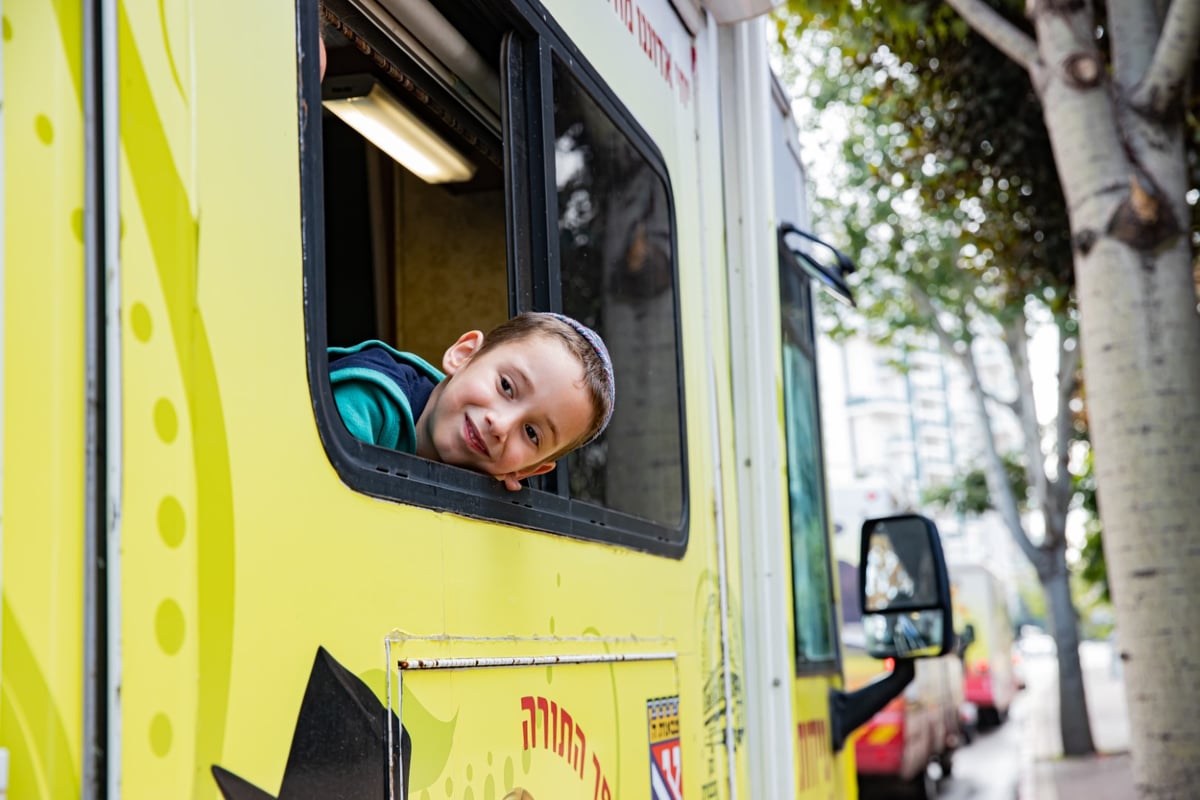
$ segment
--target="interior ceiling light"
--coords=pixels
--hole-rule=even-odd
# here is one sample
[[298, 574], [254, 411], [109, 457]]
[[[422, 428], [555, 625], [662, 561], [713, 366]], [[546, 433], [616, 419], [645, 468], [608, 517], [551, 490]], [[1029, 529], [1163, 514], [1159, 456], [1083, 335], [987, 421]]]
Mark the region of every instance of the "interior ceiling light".
[[428, 183], [451, 183], [467, 181], [475, 175], [476, 167], [403, 104], [372, 76], [367, 75], [328, 76], [323, 93], [323, 105], [393, 159]]

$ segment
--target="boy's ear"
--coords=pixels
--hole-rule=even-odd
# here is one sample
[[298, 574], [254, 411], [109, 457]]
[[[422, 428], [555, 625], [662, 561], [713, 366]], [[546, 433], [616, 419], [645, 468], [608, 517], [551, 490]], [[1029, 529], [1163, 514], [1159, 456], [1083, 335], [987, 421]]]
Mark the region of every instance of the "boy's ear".
[[442, 361], [443, 370], [448, 376], [454, 374], [463, 367], [478, 350], [483, 343], [484, 335], [480, 330], [472, 330], [461, 335], [457, 341], [446, 350]]
[[537, 466], [498, 477], [498, 479], [503, 481], [507, 489], [511, 491], [517, 491], [522, 488], [519, 481], [532, 476], [541, 475], [553, 470], [557, 464], [554, 460]]

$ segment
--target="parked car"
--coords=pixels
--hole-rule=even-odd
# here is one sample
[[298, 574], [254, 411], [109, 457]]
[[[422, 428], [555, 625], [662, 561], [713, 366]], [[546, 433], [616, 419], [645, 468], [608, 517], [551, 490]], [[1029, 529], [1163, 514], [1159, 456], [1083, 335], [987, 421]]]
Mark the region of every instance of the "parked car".
[[[952, 652], [946, 655], [917, 661], [915, 678], [904, 691], [863, 725], [854, 735], [857, 774], [861, 783], [903, 785], [919, 798], [934, 798], [937, 792], [936, 780], [952, 773], [954, 751], [966, 741], [960, 723], [963, 694], [962, 666], [959, 657]], [[842, 629], [847, 689], [852, 690], [872, 681], [878, 675], [878, 662], [863, 651], [863, 637], [860, 613], [843, 603], [843, 611], [848, 618]], [[856, 597], [857, 567], [839, 561], [843, 597]], [[885, 665], [891, 669], [891, 659]]]

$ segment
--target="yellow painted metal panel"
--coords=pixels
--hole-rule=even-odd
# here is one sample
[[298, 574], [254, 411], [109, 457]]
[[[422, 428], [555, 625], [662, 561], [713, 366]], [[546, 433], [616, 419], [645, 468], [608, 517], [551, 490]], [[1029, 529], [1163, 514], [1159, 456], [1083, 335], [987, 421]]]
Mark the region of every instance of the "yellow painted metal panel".
[[69, 798], [79, 793], [82, 717], [84, 445], [83, 216], [84, 162], [81, 94], [81, 11], [77, 3], [5, 3], [3, 20], [5, 89], [4, 138], [5, 182], [4, 323], [3, 620], [3, 661], [0, 670], [0, 745], [10, 750], [10, 798]]
[[[122, 629], [125, 634], [123, 781], [130, 796], [147, 796], [190, 783], [195, 797], [216, 796], [209, 768], [216, 763], [269, 790], [278, 784], [313, 652], [323, 646], [382, 695], [385, 685], [384, 638], [397, 627], [425, 636], [456, 635], [458, 656], [475, 654], [472, 638], [501, 636], [568, 640], [635, 636], [644, 641], [670, 639], [679, 657], [668, 678], [639, 678], [649, 667], [606, 668], [570, 693], [585, 708], [622, 708], [621, 744], [612, 739], [614, 790], [633, 797], [647, 789], [645, 702], [674, 690], [682, 696], [681, 718], [701, 720], [702, 683], [719, 674], [716, 621], [701, 613], [714, 607], [710, 514], [693, 514], [693, 547], [681, 562], [385, 502], [355, 494], [338, 481], [316, 435], [305, 369], [296, 134], [294, 24], [288, 8], [245, 7], [233, 27], [219, 10], [192, 4], [195, 89], [188, 116], [161, 107], [173, 90], [168, 38], [158, 35], [151, 8], [124, 5], [121, 24], [123, 258], [125, 445], [127, 463], [156, 467], [126, 475]], [[460, 740], [451, 763], [475, 767], [454, 779], [454, 796], [484, 792], [489, 777], [471, 740]], [[711, 469], [699, 439], [692, 459], [695, 508], [711, 508]], [[686, 727], [684, 770], [699, 770], [702, 726]], [[697, 383], [695, 407], [704, 414], [704, 384]], [[539, 684], [572, 668], [536, 674]], [[186, 8], [167, 3], [167, 19]]]

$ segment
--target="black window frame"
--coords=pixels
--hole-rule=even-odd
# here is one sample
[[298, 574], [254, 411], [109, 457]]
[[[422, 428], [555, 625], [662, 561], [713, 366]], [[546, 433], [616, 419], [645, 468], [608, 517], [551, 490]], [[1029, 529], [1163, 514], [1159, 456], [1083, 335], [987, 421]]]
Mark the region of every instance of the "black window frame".
[[561, 459], [557, 470], [529, 481], [530, 487], [511, 493], [490, 476], [361, 442], [346, 431], [334, 404], [328, 369], [327, 348], [321, 92], [318, 65], [318, 0], [296, 0], [301, 217], [307, 369], [314, 415], [324, 450], [341, 479], [352, 489], [374, 497], [565, 536], [617, 545], [677, 559], [686, 553], [690, 528], [690, 500], [676, 215], [672, 187], [665, 160], [654, 142], [541, 5], [531, 0], [492, 0], [491, 4], [510, 25], [503, 47], [501, 84], [506, 216], [506, 245], [510, 315], [529, 310], [561, 311], [557, 194], [555, 189], [552, 61], [557, 57], [652, 167], [665, 187], [670, 218], [682, 487], [679, 523], [672, 527], [567, 496], [566, 463]]
[[[853, 263], [845, 256], [815, 236], [785, 221], [777, 229], [777, 250], [781, 315], [787, 304], [797, 304], [805, 311], [797, 347], [811, 364], [816, 440], [813, 444], [819, 475], [826, 476], [823, 423], [820, 399], [820, 382], [817, 352], [816, 320], [818, 287], [853, 305], [852, 295], [844, 276], [854, 271]], [[841, 621], [836, 586], [840, 573], [831, 538], [832, 518], [829, 507], [828, 486], [822, 483], [819, 502], [822, 516], [826, 573], [826, 609], [829, 621], [832, 653], [828, 658], [810, 659], [800, 651], [799, 621], [793, 612], [795, 677], [838, 674], [842, 671]], [[793, 235], [819, 246], [826, 260], [833, 260], [836, 266], [829, 266], [802, 249], [790, 245], [787, 238]], [[789, 497], [788, 545], [789, 557], [794, 565], [795, 535], [791, 528]], [[781, 358], [786, 358], [783, 333], [781, 329]], [[795, 605], [794, 584], [790, 589]]]

